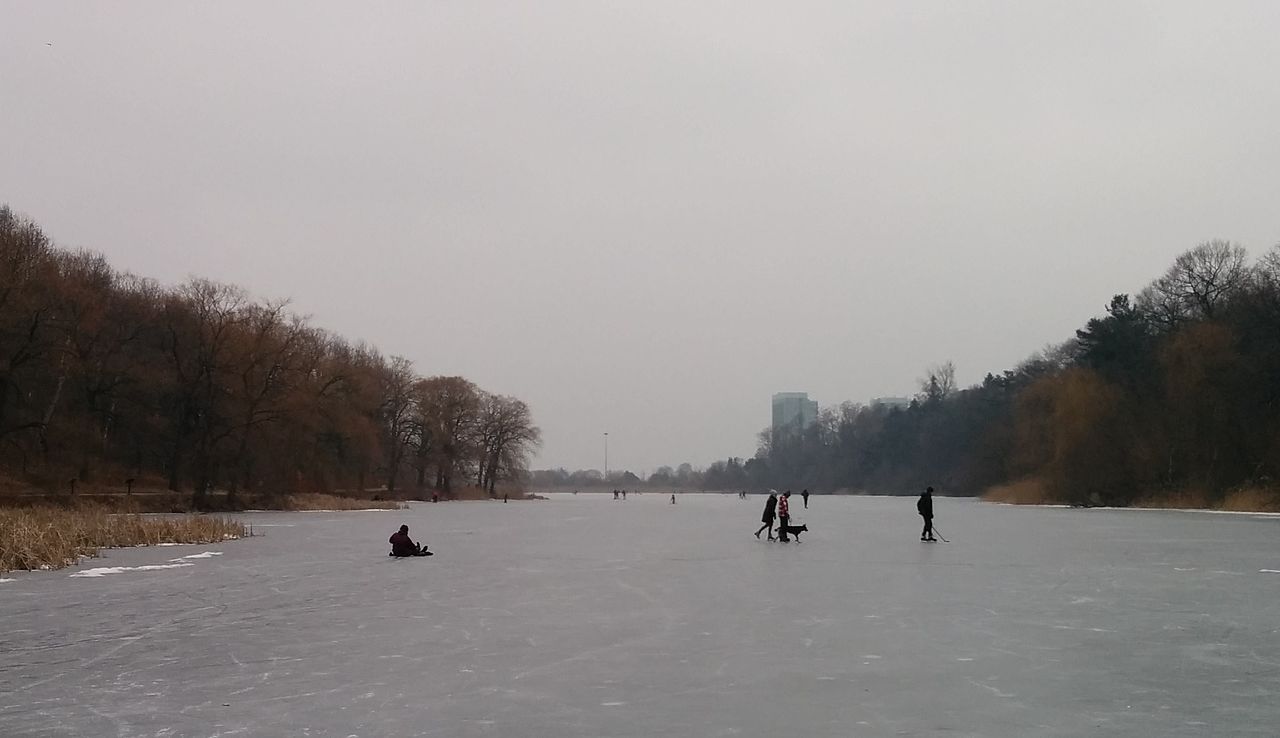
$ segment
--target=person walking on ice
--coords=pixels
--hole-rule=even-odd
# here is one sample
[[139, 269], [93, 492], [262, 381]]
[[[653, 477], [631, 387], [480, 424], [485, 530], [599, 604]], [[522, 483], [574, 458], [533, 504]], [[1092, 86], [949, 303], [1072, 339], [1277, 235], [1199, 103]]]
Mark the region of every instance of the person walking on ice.
[[676, 504], [676, 498], [674, 492], [671, 496], [670, 500], [670, 504]]
[[778, 540], [781, 542], [789, 542], [787, 531], [787, 527], [789, 523], [789, 498], [792, 493], [788, 490], [777, 500], [778, 528]]
[[925, 522], [921, 535], [921, 541], [936, 541], [932, 528], [933, 511], [932, 498], [933, 489], [930, 485], [921, 495], [917, 503], [917, 510]]
[[761, 520], [763, 524], [755, 533], [755, 537], [759, 538], [760, 533], [769, 530], [768, 539], [773, 542], [774, 538], [772, 529], [775, 518], [775, 513], [778, 499], [775, 491], [771, 490], [766, 503]]
[[804, 489], [801, 494], [803, 500], [804, 508], [807, 509], [808, 505], [809, 493], [807, 489]]

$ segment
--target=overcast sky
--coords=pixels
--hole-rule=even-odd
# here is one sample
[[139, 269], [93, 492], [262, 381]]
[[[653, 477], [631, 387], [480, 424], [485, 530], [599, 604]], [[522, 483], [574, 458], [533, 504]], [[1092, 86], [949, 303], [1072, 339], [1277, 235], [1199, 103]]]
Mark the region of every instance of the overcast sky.
[[610, 468], [640, 470], [754, 453], [754, 434], [769, 423], [772, 392], [806, 391], [822, 405], [912, 393], [928, 365], [951, 360], [963, 385], [1012, 366], [1044, 345], [1065, 340], [1116, 293], [1137, 291], [1200, 240], [1227, 237], [1260, 254], [1280, 237], [1280, 2], [704, 3], [4, 2], [0, 8], [0, 200], [39, 222], [60, 245], [101, 251], [117, 267], [173, 284], [195, 275], [242, 285], [261, 298], [287, 297], [316, 324], [412, 359], [422, 375], [457, 374], [530, 403], [546, 441], [534, 467], [601, 468], [607, 430]]

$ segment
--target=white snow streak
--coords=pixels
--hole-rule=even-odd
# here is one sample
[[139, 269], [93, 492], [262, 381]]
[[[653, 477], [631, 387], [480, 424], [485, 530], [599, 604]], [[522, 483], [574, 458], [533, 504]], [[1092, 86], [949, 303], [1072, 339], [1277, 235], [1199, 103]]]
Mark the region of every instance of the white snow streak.
[[78, 572], [68, 575], [72, 577], [100, 577], [110, 574], [115, 574], [134, 571], [148, 571], [172, 569], [194, 566], [193, 559], [206, 559], [223, 555], [223, 552], [209, 551], [202, 552], [172, 559], [167, 564], [161, 564], [134, 566], [99, 567]]
[[223, 552], [205, 551], [200, 553], [185, 556], [169, 560], [173, 562], [178, 562], [189, 559], [206, 559], [222, 555]]
[[[1259, 573], [1273, 573], [1280, 574], [1280, 570], [1272, 569], [1264, 569], [1259, 569]], [[1, 582], [6, 580], [0, 580]]]
[[68, 575], [71, 577], [98, 577], [130, 571], [141, 571], [171, 569], [194, 566], [194, 564], [184, 562], [155, 565], [146, 565], [130, 567], [102, 567], [90, 569]]

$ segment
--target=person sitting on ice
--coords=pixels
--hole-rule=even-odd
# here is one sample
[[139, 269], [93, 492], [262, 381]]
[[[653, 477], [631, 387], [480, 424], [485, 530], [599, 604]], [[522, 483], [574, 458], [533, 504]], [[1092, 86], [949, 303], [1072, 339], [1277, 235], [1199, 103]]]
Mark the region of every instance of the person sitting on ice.
[[392, 550], [390, 555], [398, 557], [418, 556], [427, 555], [426, 547], [412, 541], [408, 534], [409, 529], [407, 525], [401, 525], [398, 531], [390, 536], [389, 541], [392, 546]]

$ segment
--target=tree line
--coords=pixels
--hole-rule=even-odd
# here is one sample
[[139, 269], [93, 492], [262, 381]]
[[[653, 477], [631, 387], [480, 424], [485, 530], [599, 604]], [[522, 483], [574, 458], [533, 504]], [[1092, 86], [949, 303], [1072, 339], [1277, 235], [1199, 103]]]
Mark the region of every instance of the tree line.
[[950, 362], [929, 370], [915, 399], [905, 408], [846, 403], [822, 410], [815, 425], [796, 433], [763, 432], [754, 458], [718, 461], [702, 473], [705, 489], [776, 488], [844, 489], [885, 493], [912, 493], [929, 483], [953, 494], [976, 494], [1001, 485], [1032, 484], [1046, 499], [1069, 503], [1125, 505], [1138, 501], [1186, 495], [1211, 504], [1240, 489], [1275, 490], [1280, 464], [1280, 244], [1254, 262], [1240, 245], [1217, 240], [1202, 243], [1177, 257], [1167, 271], [1135, 295], [1118, 295], [1071, 338], [969, 388], [957, 388]]
[[598, 469], [575, 470], [571, 472], [563, 468], [535, 470], [529, 474], [530, 484], [542, 488], [593, 488], [610, 487], [622, 489], [634, 489], [643, 487], [668, 488], [704, 489], [703, 473], [686, 461], [677, 467], [661, 466], [645, 479], [629, 470], [611, 470], [607, 476]]
[[498, 483], [520, 478], [541, 438], [528, 406], [517, 398], [489, 393], [460, 376], [419, 377], [410, 361], [330, 333], [289, 312], [285, 301], [254, 301], [240, 288], [196, 278], [172, 288], [113, 269], [100, 254], [56, 248], [38, 225], [0, 205], [0, 471], [25, 483], [52, 489], [79, 481], [121, 485], [125, 479], [155, 479], [173, 490], [190, 490], [197, 508], [207, 506], [211, 490], [226, 490], [226, 504], [235, 507], [247, 493], [261, 499], [302, 491], [362, 491], [374, 486], [393, 496], [433, 489], [450, 496], [463, 485], [480, 486], [494, 496]]

